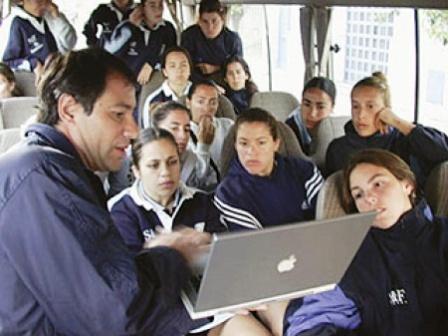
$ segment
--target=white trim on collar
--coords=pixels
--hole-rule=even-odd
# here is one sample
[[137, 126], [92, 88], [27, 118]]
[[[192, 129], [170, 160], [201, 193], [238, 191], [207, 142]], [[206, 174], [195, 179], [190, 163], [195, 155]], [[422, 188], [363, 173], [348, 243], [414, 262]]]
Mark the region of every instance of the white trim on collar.
[[[131, 187], [130, 186], [129, 195], [133, 200], [135, 204], [143, 208], [148, 211], [152, 211], [153, 210], [157, 212], [156, 208], [160, 209], [164, 209], [164, 207], [156, 202], [150, 199], [149, 200], [142, 195], [140, 189], [141, 180], [137, 179]], [[187, 186], [180, 180], [179, 186], [176, 192], [177, 194], [174, 206], [177, 210], [182, 204], [185, 201], [192, 198], [197, 191], [194, 189]]]
[[30, 22], [33, 27], [38, 31], [43, 34], [45, 34], [45, 18], [43, 15], [41, 22], [40, 22], [33, 16], [27, 12], [21, 7], [17, 6], [12, 8], [11, 14], [26, 20]]
[[[171, 89], [168, 83], [168, 80], [165, 80], [163, 83], [161, 88], [163, 93], [166, 97], [171, 96], [174, 101], [179, 101], [180, 97], [177, 96], [175, 92]], [[190, 82], [192, 81], [188, 81], [188, 82], [182, 94], [182, 95], [186, 95], [188, 92], [192, 83]]]

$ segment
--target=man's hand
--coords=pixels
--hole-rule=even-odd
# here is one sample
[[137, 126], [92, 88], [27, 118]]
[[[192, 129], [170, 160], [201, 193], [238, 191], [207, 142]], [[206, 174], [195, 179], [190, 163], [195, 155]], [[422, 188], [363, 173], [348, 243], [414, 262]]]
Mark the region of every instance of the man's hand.
[[199, 232], [190, 228], [186, 228], [181, 230], [170, 233], [160, 233], [150, 240], [145, 242], [144, 248], [151, 248], [159, 246], [164, 246], [172, 248], [178, 251], [186, 260], [191, 267], [200, 255], [208, 251], [208, 248], [211, 241], [211, 236], [207, 233]]

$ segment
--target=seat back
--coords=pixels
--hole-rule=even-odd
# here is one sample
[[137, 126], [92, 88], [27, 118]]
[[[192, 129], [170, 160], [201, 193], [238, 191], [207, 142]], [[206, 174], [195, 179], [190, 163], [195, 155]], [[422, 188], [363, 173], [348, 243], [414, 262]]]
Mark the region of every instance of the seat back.
[[23, 96], [36, 96], [37, 94], [37, 89], [35, 83], [35, 79], [36, 81], [35, 75], [33, 72], [23, 71], [18, 71], [14, 73], [17, 86], [21, 89]]
[[250, 107], [256, 107], [264, 109], [269, 112], [276, 117], [276, 119], [282, 122], [286, 120], [290, 113], [294, 110], [299, 106], [299, 102], [296, 97], [289, 93], [280, 91], [268, 91], [266, 92], [258, 92], [254, 93], [251, 99]]
[[3, 127], [4, 129], [19, 127], [27, 120], [33, 115], [37, 112], [38, 101], [37, 97], [14, 97], [10, 98], [4, 99], [0, 102], [0, 110]]
[[317, 198], [316, 211], [316, 219], [325, 219], [339, 217], [344, 216], [346, 213], [342, 206], [342, 197], [343, 175], [342, 171], [337, 171], [330, 175], [325, 181], [319, 193]]
[[435, 215], [440, 216], [448, 216], [448, 193], [447, 189], [448, 183], [448, 161], [446, 161], [433, 168], [426, 182], [424, 190], [426, 199], [431, 207]]
[[327, 118], [322, 120], [319, 125], [317, 131], [316, 135], [314, 139], [314, 153], [310, 156], [313, 162], [322, 170], [325, 168], [325, 160], [326, 154], [328, 147], [332, 140], [342, 136], [345, 134], [344, 129], [344, 125], [352, 118], [349, 116], [330, 116]]
[[21, 137], [20, 130], [19, 128], [9, 128], [11, 129], [6, 129], [0, 130], [0, 154], [3, 154], [13, 146], [21, 141]]
[[139, 122], [142, 122], [142, 116], [144, 104], [146, 99], [149, 95], [160, 87], [163, 83], [165, 79], [161, 71], [157, 70], [152, 73], [149, 82], [141, 87], [141, 90], [139, 94], [138, 101], [138, 106]]
[[[292, 130], [285, 123], [278, 121], [278, 129], [279, 133], [280, 145], [278, 152], [285, 156], [290, 156], [299, 157], [307, 159], [307, 158], [303, 152], [299, 143]], [[236, 155], [236, 151], [234, 146], [236, 133], [236, 128], [234, 124], [229, 131], [224, 141], [221, 156], [221, 165], [220, 170], [222, 178], [226, 175], [229, 168], [230, 163], [235, 156]]]

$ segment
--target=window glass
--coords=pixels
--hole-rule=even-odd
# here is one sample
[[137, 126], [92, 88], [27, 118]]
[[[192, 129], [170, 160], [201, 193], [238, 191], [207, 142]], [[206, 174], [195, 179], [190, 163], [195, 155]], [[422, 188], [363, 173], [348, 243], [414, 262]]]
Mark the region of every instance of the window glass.
[[[302, 53], [300, 26], [300, 6], [294, 5], [281, 6], [275, 5], [233, 5], [230, 12], [229, 28], [237, 30], [243, 40], [244, 56], [251, 69], [253, 79], [261, 91], [269, 90], [269, 74], [268, 47], [266, 35], [266, 19], [269, 32], [269, 38], [272, 84], [272, 90], [276, 90], [289, 92], [297, 96], [303, 86], [304, 70], [303, 51]], [[235, 21], [236, 11], [239, 15]]]
[[448, 133], [448, 32], [446, 28], [448, 24], [448, 11], [436, 10], [419, 10], [420, 26], [420, 46], [421, 53], [420, 69], [420, 93], [419, 120], [422, 124], [435, 127]]
[[[410, 34], [414, 26], [412, 9], [377, 8], [369, 7], [335, 7], [333, 12], [332, 33], [332, 44], [337, 43], [341, 49], [338, 53], [334, 54], [334, 77], [337, 88], [337, 100], [335, 108], [335, 114], [350, 115], [351, 108], [350, 99], [351, 89], [356, 82], [376, 71], [382, 71], [388, 79], [391, 92], [393, 111], [405, 119], [413, 121], [414, 115], [415, 52], [415, 43], [414, 34]], [[356, 60], [358, 62], [356, 67], [345, 66]], [[359, 54], [352, 53], [354, 49], [359, 50]], [[351, 32], [346, 28], [352, 26]], [[350, 40], [352, 43], [343, 43]]]

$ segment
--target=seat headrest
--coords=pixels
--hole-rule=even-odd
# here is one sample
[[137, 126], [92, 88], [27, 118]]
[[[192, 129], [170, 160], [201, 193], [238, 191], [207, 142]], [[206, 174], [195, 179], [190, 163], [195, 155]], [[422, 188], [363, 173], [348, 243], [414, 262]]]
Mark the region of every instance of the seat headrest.
[[344, 216], [346, 213], [342, 206], [342, 197], [343, 175], [341, 170], [330, 175], [325, 181], [319, 193], [317, 198], [316, 211], [316, 219], [325, 219], [339, 217]]

